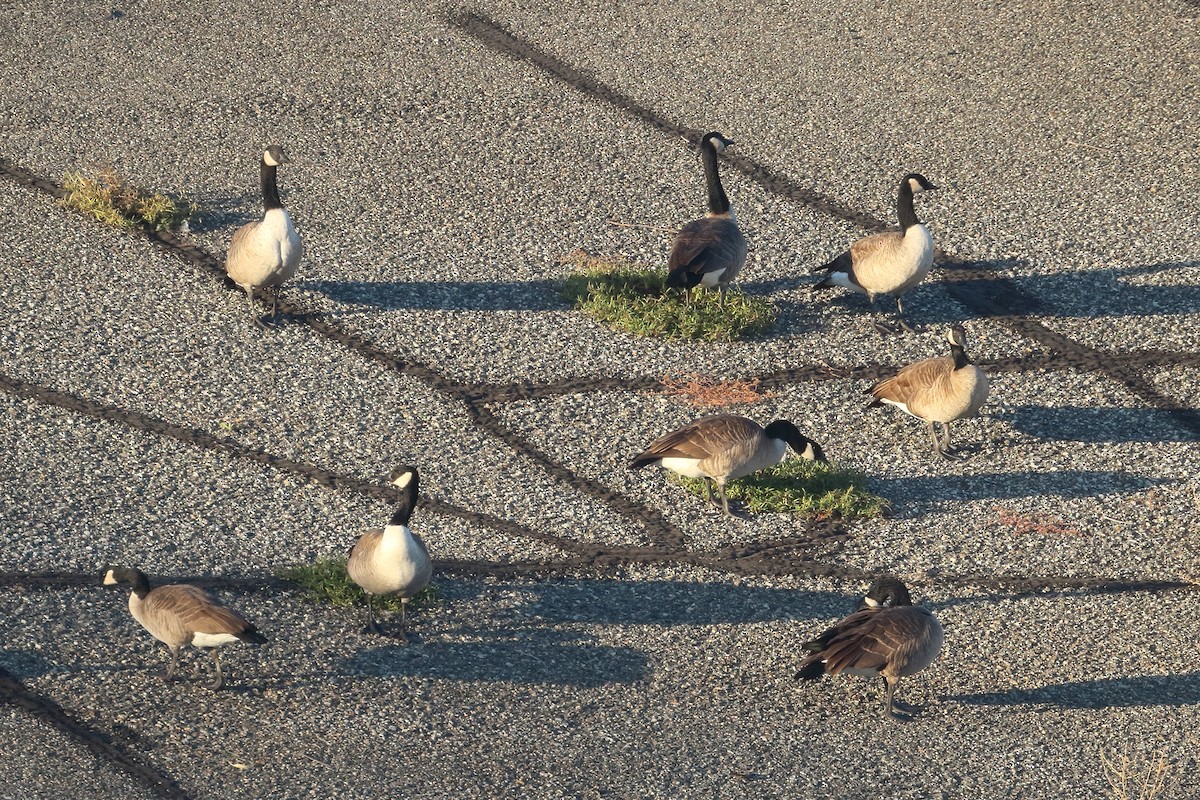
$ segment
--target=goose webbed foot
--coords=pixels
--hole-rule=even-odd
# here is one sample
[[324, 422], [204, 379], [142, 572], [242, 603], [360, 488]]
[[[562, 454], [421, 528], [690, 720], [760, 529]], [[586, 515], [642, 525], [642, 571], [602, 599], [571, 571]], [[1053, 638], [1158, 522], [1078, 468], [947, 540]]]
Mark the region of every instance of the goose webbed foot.
[[875, 329], [880, 333], [884, 335], [895, 335], [899, 333], [896, 327], [887, 324], [881, 321], [877, 320], [873, 324]]
[[903, 331], [914, 334], [918, 332], [918, 329], [911, 325], [907, 320], [902, 317], [898, 317], [899, 326]]

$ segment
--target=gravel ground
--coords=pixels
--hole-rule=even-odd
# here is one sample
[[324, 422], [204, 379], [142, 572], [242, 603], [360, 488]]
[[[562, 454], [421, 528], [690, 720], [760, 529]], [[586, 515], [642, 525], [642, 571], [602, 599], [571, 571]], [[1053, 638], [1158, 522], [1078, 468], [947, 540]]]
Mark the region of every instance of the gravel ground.
[[[1195, 581], [1200, 575], [1197, 342], [1200, 338], [1200, 141], [1193, 121], [1200, 76], [1198, 11], [1189, 1], [907, 5], [765, 3], [706, 9], [584, 1], [479, 4], [471, 9], [597, 82], [581, 88], [487, 46], [449, 19], [461, 9], [442, 4], [131, 0], [120, 4], [20, 3], [0, 34], [0, 156], [47, 179], [110, 164], [135, 184], [188, 194], [205, 209], [184, 237], [220, 259], [235, 227], [259, 214], [255, 161], [266, 143], [282, 143], [295, 160], [280, 171], [281, 190], [305, 241], [306, 258], [284, 297], [440, 378], [397, 372], [294, 321], [264, 335], [251, 325], [242, 295], [138, 236], [109, 231], [8, 180], [0, 180], [0, 373], [95, 405], [94, 416], [10, 389], [0, 393], [1, 669], [75, 717], [84, 734], [69, 736], [13, 703], [0, 708], [0, 798], [85, 797], [1089, 797], [1110, 796], [1101, 755], [1167, 759], [1169, 798], [1197, 797], [1197, 591], [1065, 589], [1066, 580]], [[933, 462], [920, 422], [861, 402], [868, 381], [803, 374], [745, 412], [759, 419], [790, 418], [893, 503], [893, 514], [813, 541], [787, 516], [719, 519], [654, 471], [628, 472], [623, 463], [654, 437], [702, 413], [673, 398], [612, 384], [678, 374], [750, 376], [818, 366], [891, 368], [944, 352], [944, 325], [963, 321], [975, 359], [1000, 364], [983, 418], [954, 426], [968, 460]], [[742, 156], [849, 209], [826, 214], [725, 165], [725, 183], [752, 248], [742, 285], [779, 303], [780, 323], [763, 339], [726, 345], [662, 342], [609, 331], [569, 309], [556, 288], [575, 249], [661, 265], [672, 229], [703, 211], [703, 182], [694, 149], [626, 110], [636, 104], [668, 126], [724, 131]], [[128, 422], [135, 413], [341, 476], [377, 482], [397, 463], [418, 464], [435, 507], [414, 518], [436, 557], [475, 565], [437, 578], [442, 600], [415, 620], [416, 642], [403, 648], [359, 635], [357, 613], [309, 605], [276, 587], [247, 588], [282, 566], [344, 551], [357, 533], [387, 519], [386, 501]], [[799, 686], [792, 680], [799, 644], [852, 607], [869, 574], [901, 574], [948, 627], [943, 659], [899, 691], [924, 710], [907, 725], [881, 718], [875, 688], [853, 679]], [[208, 664], [192, 652], [180, 683], [161, 684], [164, 654], [130, 618], [120, 593], [97, 586], [25, 587], [13, 572], [95, 573], [112, 561], [163, 574], [249, 577], [222, 596], [264, 627], [271, 645], [227, 650], [230, 688], [216, 697], [199, 684]], [[896, 179], [912, 169], [944, 187], [916, 202], [949, 262], [908, 298], [919, 335], [880, 338], [861, 298], [807, 294], [805, 273], [862, 235], [850, 211], [893, 223]], [[732, 548], [799, 537], [799, 560], [747, 576], [695, 565]], [[559, 570], [550, 578], [480, 577], [495, 565], [635, 552], [651, 561]], [[170, 780], [152, 789], [87, 749], [90, 734]], [[559, 394], [467, 397], [480, 383], [514, 387], [577, 378]], [[970, 292], [1023, 298], [1011, 316], [981, 316]], [[1054, 591], [998, 590], [995, 577], [1048, 580]]]

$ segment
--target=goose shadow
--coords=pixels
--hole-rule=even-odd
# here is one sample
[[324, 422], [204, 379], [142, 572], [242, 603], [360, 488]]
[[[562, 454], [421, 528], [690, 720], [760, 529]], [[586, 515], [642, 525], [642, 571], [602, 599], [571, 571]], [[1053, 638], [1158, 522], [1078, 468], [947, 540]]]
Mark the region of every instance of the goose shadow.
[[871, 490], [887, 498], [900, 501], [915, 513], [933, 507], [942, 502], [956, 502], [992, 499], [998, 500], [1047, 495], [1066, 497], [1084, 497], [1113, 493], [1132, 494], [1161, 484], [1174, 483], [1175, 479], [1146, 477], [1121, 471], [1066, 470], [1057, 472], [991, 473], [968, 475], [937, 475], [897, 478], [870, 478], [869, 485]]
[[411, 310], [496, 311], [567, 311], [573, 306], [561, 292], [561, 280], [536, 280], [507, 282], [425, 281], [302, 281], [296, 283], [297, 288], [320, 294], [331, 300], [345, 305], [364, 306], [386, 311]]
[[[261, 194], [256, 190], [237, 195], [222, 196], [206, 195], [189, 198], [199, 206], [199, 210], [187, 220], [187, 227], [189, 231], [197, 233], [208, 233], [225, 229], [235, 229], [248, 222], [261, 218]], [[247, 209], [258, 209], [248, 213]]]
[[432, 642], [402, 646], [388, 645], [361, 650], [345, 660], [344, 667], [360, 675], [421, 677], [466, 682], [496, 682], [523, 684], [550, 684], [583, 688], [593, 688], [609, 684], [630, 684], [641, 680], [648, 674], [648, 657], [635, 648], [606, 646], [580, 642], [542, 641], [535, 635], [473, 642]]
[[[1109, 316], [1142, 316], [1168, 314], [1191, 314], [1200, 312], [1200, 261], [1164, 262], [1128, 267], [1029, 277], [1015, 276], [1011, 281], [1017, 288], [1037, 297], [1042, 315], [1091, 318]], [[1135, 278], [1159, 276], [1184, 270], [1196, 272], [1191, 283], [1164, 285], [1129, 282]]]
[[977, 706], [1006, 706], [1040, 704], [1072, 709], [1099, 709], [1164, 706], [1179, 707], [1200, 705], [1200, 671], [1180, 675], [1142, 676], [1071, 682], [1050, 685], [1034, 689], [1011, 689], [1006, 691], [944, 696], [941, 700]]
[[987, 415], [992, 419], [1008, 423], [1018, 430], [1041, 440], [1095, 443], [1148, 443], [1197, 441], [1196, 435], [1186, 429], [1185, 425], [1200, 426], [1200, 413], [1193, 409], [1121, 408], [1018, 406]]

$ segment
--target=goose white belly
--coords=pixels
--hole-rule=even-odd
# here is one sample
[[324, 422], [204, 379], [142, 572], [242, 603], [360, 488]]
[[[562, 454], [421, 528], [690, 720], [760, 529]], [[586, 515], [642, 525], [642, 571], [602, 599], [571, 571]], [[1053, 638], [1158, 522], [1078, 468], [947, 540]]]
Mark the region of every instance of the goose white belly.
[[209, 633], [195, 632], [190, 643], [197, 647], [216, 647], [239, 641], [238, 637], [232, 634], [226, 633], [213, 634]]
[[932, 238], [930, 233], [924, 224], [918, 224], [910, 227], [905, 233], [901, 250], [903, 261], [910, 265], [907, 278], [892, 291], [903, 292], [921, 282], [927, 275], [932, 265], [934, 256], [934, 247]]
[[365, 591], [372, 594], [384, 594], [400, 592], [405, 596], [410, 596], [426, 586], [432, 573], [432, 564], [426, 552], [420, 547], [407, 530], [395, 531], [389, 525], [371, 556], [360, 565], [352, 559], [351, 563], [354, 567], [350, 577]]
[[696, 478], [704, 478], [708, 474], [699, 468], [699, 459], [688, 458], [668, 457], [661, 459], [661, 465], [665, 468], [685, 477]]
[[268, 210], [244, 244], [242, 253], [230, 262], [230, 278], [240, 285], [257, 287], [278, 285], [293, 277], [303, 252], [302, 243], [285, 209], [280, 208]]

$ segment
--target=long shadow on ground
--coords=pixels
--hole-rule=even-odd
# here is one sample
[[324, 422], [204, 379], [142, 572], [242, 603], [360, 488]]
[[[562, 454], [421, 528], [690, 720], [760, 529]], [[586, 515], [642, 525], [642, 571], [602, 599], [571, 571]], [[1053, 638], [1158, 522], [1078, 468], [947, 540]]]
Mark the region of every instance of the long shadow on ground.
[[944, 701], [983, 706], [1001, 706], [1035, 704], [1044, 704], [1073, 709], [1094, 709], [1163, 706], [1179, 707], [1200, 705], [1200, 671], [1180, 675], [1144, 676], [1061, 683], [1034, 689], [1014, 689], [998, 692], [943, 696]]

